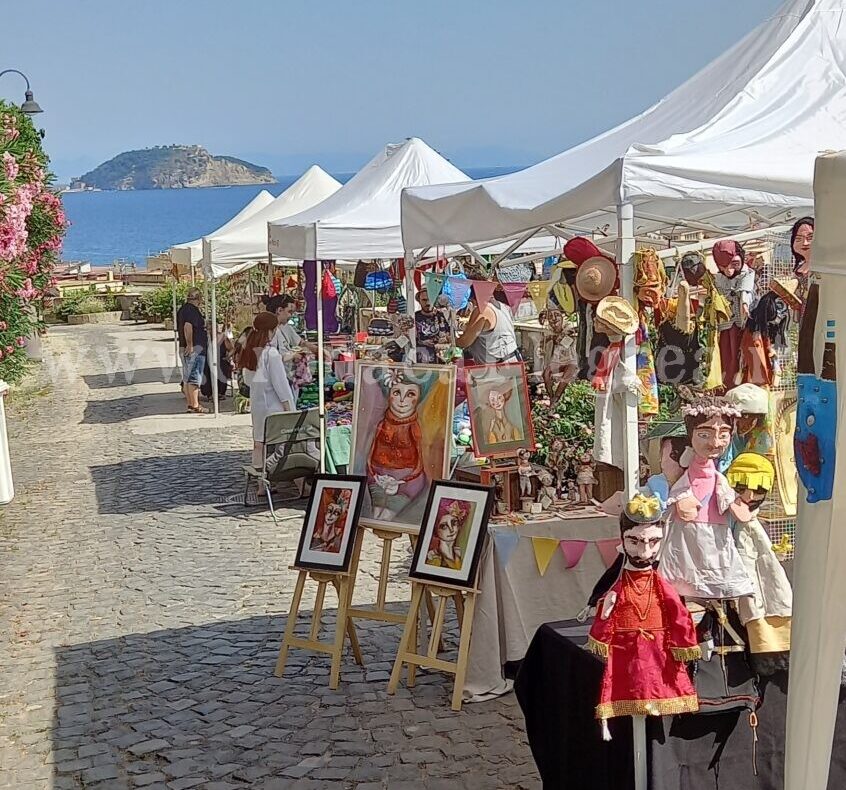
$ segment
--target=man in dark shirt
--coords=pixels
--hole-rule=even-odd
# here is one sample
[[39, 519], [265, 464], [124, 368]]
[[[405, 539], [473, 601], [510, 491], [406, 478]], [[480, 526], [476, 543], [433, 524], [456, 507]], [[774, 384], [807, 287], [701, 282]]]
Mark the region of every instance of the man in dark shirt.
[[204, 317], [199, 306], [202, 299], [200, 289], [192, 287], [188, 292], [186, 302], [177, 312], [177, 326], [180, 349], [183, 361], [183, 392], [185, 396], [188, 411], [194, 413], [208, 413], [208, 409], [199, 404], [199, 394], [204, 371], [208, 336]]
[[427, 292], [424, 287], [417, 294], [417, 298], [420, 308], [415, 314], [415, 323], [417, 354], [417, 361], [423, 363], [430, 363], [438, 361], [435, 348], [436, 343], [449, 343], [450, 327], [446, 319], [441, 312], [432, 307]]

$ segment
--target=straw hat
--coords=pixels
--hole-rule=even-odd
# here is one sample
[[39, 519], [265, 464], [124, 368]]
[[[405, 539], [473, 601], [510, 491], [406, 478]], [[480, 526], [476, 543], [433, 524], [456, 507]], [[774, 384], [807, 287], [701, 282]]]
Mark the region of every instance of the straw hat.
[[773, 427], [775, 464], [777, 472], [776, 478], [780, 502], [786, 517], [796, 516], [798, 505], [798, 484], [793, 437], [796, 429], [797, 405], [795, 396], [778, 391], [775, 395], [776, 418]]
[[597, 319], [615, 330], [620, 334], [627, 335], [635, 334], [639, 326], [639, 317], [634, 307], [624, 298], [616, 296], [605, 296], [597, 305], [595, 313]]
[[799, 310], [802, 306], [802, 302], [797, 293], [799, 286], [798, 278], [794, 277], [786, 277], [782, 278], [775, 278], [771, 281], [769, 286], [770, 290], [776, 293], [785, 303], [790, 308], [794, 310]]
[[616, 263], [603, 256], [594, 256], [586, 260], [579, 266], [575, 280], [575, 289], [582, 300], [590, 304], [595, 304], [615, 291], [617, 286], [618, 274]]

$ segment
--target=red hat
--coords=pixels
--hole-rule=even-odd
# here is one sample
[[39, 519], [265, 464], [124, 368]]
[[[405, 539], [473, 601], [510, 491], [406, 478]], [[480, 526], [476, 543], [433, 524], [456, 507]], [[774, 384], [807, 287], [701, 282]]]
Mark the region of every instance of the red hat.
[[733, 263], [742, 261], [736, 242], [732, 240], [725, 239], [716, 242], [712, 249], [712, 256], [716, 264], [720, 269], [728, 267]]
[[613, 258], [609, 256], [594, 244], [591, 240], [584, 237], [574, 237], [566, 242], [563, 249], [565, 257], [570, 261], [579, 266], [590, 258], [603, 257], [613, 262]]

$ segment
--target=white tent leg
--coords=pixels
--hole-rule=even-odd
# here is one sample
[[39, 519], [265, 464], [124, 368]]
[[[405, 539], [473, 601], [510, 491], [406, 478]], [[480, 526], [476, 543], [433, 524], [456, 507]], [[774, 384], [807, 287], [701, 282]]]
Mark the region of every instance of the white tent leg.
[[[621, 268], [621, 295], [633, 304], [635, 303], [634, 290], [634, 254], [635, 250], [633, 205], [627, 203], [618, 206], [618, 243], [617, 258]], [[636, 394], [626, 393], [625, 425], [620, 427], [624, 432], [625, 459], [623, 459], [624, 487], [627, 497], [633, 496], [639, 485], [638, 400]], [[624, 353], [624, 362], [631, 378], [636, 376], [636, 348], [634, 335], [626, 338]]]
[[212, 395], [215, 418], [219, 415], [219, 399], [218, 394], [219, 366], [219, 362], [218, 358], [219, 348], [217, 340], [217, 315], [216, 292], [216, 281], [212, 278], [211, 287], [211, 330], [209, 336], [211, 354], [209, 358], [210, 360], [210, 376], [212, 388]]
[[[415, 307], [414, 269], [416, 262], [413, 252], [406, 251], [404, 260], [405, 270], [405, 284], [407, 307], [406, 311], [409, 316], [414, 317]], [[416, 348], [416, 324], [413, 323], [410, 334], [410, 345], [406, 357], [412, 364], [417, 361]]]
[[179, 281], [175, 279], [172, 284], [172, 310], [174, 341], [174, 366], [178, 369], [180, 366], [181, 362], [179, 350], [179, 335], [177, 323], [177, 315], [178, 311], [177, 302], [176, 287]]
[[325, 401], [325, 380], [323, 354], [324, 346], [323, 342], [324, 338], [322, 294], [322, 284], [323, 266], [322, 261], [315, 260], [316, 278], [317, 337], [318, 353], [318, 384], [319, 390], [318, 397], [320, 440], [320, 472], [325, 474], [326, 468], [325, 456], [326, 450]]

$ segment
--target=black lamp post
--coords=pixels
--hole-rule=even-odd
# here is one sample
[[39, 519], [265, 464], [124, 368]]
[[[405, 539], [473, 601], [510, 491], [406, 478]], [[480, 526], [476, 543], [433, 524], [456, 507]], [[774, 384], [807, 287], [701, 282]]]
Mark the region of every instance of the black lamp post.
[[25, 100], [20, 108], [23, 113], [30, 115], [34, 115], [43, 112], [42, 108], [39, 105], [34, 99], [27, 76], [22, 72], [16, 69], [7, 69], [0, 72], [0, 77], [6, 74], [13, 73], [17, 74], [24, 78], [26, 83]]

